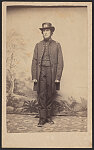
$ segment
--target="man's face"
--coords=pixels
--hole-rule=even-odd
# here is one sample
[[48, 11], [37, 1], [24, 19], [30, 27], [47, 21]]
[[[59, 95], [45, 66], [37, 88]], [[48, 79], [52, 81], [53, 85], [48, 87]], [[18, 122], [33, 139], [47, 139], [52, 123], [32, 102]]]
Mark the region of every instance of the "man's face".
[[43, 32], [43, 38], [45, 39], [49, 39], [50, 38], [52, 34], [50, 29], [44, 29]]

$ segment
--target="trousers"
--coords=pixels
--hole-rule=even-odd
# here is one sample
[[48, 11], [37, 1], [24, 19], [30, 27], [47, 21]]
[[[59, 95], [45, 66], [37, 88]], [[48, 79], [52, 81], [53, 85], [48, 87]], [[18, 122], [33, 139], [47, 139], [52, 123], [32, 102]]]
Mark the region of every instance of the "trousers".
[[51, 67], [43, 66], [41, 66], [41, 69], [39, 81], [39, 89], [38, 96], [39, 112], [39, 117], [40, 119], [44, 119], [51, 118], [52, 114], [51, 112], [52, 110], [52, 105], [53, 101], [52, 96], [52, 82], [51, 84], [52, 80]]

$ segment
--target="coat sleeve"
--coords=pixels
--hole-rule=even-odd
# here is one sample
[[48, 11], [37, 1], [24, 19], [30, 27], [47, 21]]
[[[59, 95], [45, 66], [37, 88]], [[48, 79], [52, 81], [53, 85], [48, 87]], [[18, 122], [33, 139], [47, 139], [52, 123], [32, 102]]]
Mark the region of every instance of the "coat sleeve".
[[32, 80], [35, 79], [37, 79], [37, 59], [38, 58], [37, 54], [38, 56], [37, 51], [38, 47], [37, 49], [37, 43], [34, 50], [34, 52], [32, 62], [31, 70], [32, 74]]
[[57, 43], [58, 51], [57, 62], [58, 60], [57, 67], [56, 80], [59, 80], [59, 82], [61, 78], [64, 65], [63, 56], [61, 47], [59, 43]]

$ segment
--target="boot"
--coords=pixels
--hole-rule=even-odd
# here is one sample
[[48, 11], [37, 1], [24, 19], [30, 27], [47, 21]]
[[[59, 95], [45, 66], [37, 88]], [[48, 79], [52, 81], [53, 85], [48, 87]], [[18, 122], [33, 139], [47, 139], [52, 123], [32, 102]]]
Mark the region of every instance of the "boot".
[[38, 127], [42, 127], [46, 122], [46, 120], [42, 119], [40, 119], [38, 125]]
[[54, 123], [52, 119], [51, 113], [51, 109], [48, 109], [47, 111], [47, 115], [46, 122], [51, 124], [55, 124]]
[[40, 119], [39, 120], [38, 127], [42, 127], [46, 122], [46, 110], [44, 109], [40, 109], [39, 112], [39, 117]]
[[50, 124], [54, 124], [54, 120], [53, 122], [52, 118], [48, 118], [47, 117], [46, 122]]

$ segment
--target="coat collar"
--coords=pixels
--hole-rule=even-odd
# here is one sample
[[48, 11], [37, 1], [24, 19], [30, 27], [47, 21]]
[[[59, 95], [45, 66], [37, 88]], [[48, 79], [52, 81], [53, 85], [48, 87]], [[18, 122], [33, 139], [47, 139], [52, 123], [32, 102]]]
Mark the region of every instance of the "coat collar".
[[43, 45], [48, 44], [48, 45], [52, 42], [52, 38], [51, 38], [47, 41], [43, 40]]
[[[43, 39], [41, 42], [42, 45], [41, 45], [42, 47], [40, 48], [40, 52], [39, 53], [40, 56], [39, 56], [39, 61], [41, 63], [41, 60], [45, 49], [45, 46], [48, 46], [48, 48], [53, 40], [51, 38], [49, 40], [48, 43], [45, 42]], [[49, 47], [49, 54], [51, 58], [51, 51]], [[52, 60], [51, 60], [51, 64], [52, 64]], [[47, 45], [46, 44], [47, 44]]]

